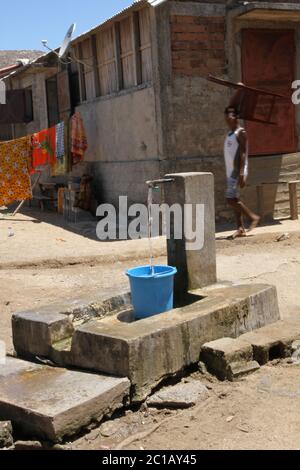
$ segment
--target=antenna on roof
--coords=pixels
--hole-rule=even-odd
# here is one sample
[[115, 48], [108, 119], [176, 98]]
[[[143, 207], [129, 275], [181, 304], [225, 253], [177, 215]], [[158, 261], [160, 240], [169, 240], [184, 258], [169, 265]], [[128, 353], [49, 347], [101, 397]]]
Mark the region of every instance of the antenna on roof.
[[64, 39], [63, 43], [61, 47], [58, 55], [60, 59], [64, 59], [66, 56], [69, 50], [71, 43], [73, 34], [74, 34], [76, 28], [76, 24], [75, 23], [71, 25]]
[[68, 53], [71, 47], [72, 38], [76, 28], [76, 24], [74, 23], [69, 28], [62, 44], [60, 48], [59, 52], [47, 46], [48, 42], [47, 40], [42, 40], [42, 43], [45, 48], [52, 52], [57, 56], [59, 61], [64, 64], [69, 64], [74, 61], [83, 65], [88, 68], [94, 68], [94, 65], [91, 65], [80, 59], [76, 55], [74, 50], [72, 50], [71, 57], [68, 57]]
[[48, 42], [47, 40], [42, 40], [42, 43], [44, 47], [55, 54], [61, 62], [65, 64], [69, 62], [66, 58], [70, 48], [73, 34], [74, 34], [76, 28], [76, 24], [74, 23], [73, 23], [68, 30], [61, 47], [60, 48], [59, 52], [47, 46]]

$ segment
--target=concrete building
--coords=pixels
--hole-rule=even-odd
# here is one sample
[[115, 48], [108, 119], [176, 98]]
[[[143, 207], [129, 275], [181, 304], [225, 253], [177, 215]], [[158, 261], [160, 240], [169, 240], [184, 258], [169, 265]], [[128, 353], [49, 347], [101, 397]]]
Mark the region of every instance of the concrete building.
[[[71, 56], [74, 60], [68, 66], [57, 63], [56, 55], [49, 53], [28, 66], [14, 72], [5, 80], [11, 89], [31, 87], [33, 104], [33, 121], [13, 126], [15, 137], [43, 129], [70, 115], [75, 109], [81, 112], [85, 123], [89, 145], [85, 164], [76, 169], [77, 174], [90, 171], [94, 177], [94, 189], [98, 201], [117, 204], [119, 195], [127, 195], [130, 202], [145, 202], [147, 197], [145, 181], [168, 173], [192, 171], [212, 171], [215, 176], [216, 212], [219, 219], [228, 218], [231, 214], [224, 201], [225, 175], [223, 160], [223, 145], [226, 129], [223, 114], [230, 96], [230, 90], [206, 81], [207, 74], [287, 95], [291, 93], [292, 82], [300, 76], [300, 2], [258, 1], [219, 0], [183, 1], [169, 0], [154, 8], [145, 0], [140, 0], [99, 26], [73, 40]], [[287, 215], [289, 206], [287, 186], [281, 182], [300, 178], [300, 108], [287, 101], [277, 106], [278, 125], [271, 126], [255, 123], [246, 123], [250, 139], [250, 178], [244, 196], [246, 202], [255, 210], [260, 206], [265, 215]], [[257, 185], [262, 183], [276, 183], [264, 186], [263, 190], [257, 191]]]
[[[0, 80], [11, 73], [22, 67], [26, 64], [36, 59], [43, 54], [42, 52], [33, 50], [0, 50]], [[9, 140], [13, 137], [13, 130], [11, 124], [1, 123], [0, 121], [0, 141]]]

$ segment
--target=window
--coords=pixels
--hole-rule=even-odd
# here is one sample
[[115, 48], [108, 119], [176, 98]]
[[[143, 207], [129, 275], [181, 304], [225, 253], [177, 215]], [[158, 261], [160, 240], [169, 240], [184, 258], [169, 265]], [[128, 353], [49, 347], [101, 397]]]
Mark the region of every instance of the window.
[[81, 55], [80, 59], [81, 59], [83, 63], [84, 83], [85, 81], [86, 100], [94, 99], [95, 95], [94, 72], [94, 61], [92, 47], [92, 42], [90, 37], [81, 43]]
[[136, 81], [136, 77], [134, 59], [133, 29], [133, 24], [132, 17], [129, 17], [124, 20], [120, 22], [120, 55], [122, 68], [123, 80], [123, 85], [125, 89], [129, 88], [137, 84]]
[[79, 58], [83, 63], [79, 65], [79, 77], [81, 93], [81, 101], [88, 99], [92, 99], [98, 96], [105, 96], [121, 90], [131, 88], [143, 83], [151, 82], [152, 78], [152, 60], [151, 27], [149, 8], [145, 8], [134, 12], [129, 16], [94, 34], [77, 45], [77, 54]]
[[32, 87], [29, 87], [24, 90], [25, 92], [24, 98], [25, 102], [25, 122], [28, 123], [34, 120], [33, 105], [32, 91]]
[[98, 58], [99, 56], [98, 65], [99, 75], [101, 95], [106, 95], [118, 91], [119, 87], [118, 85], [116, 57], [115, 40], [114, 28], [112, 27], [108, 29], [99, 33], [97, 42]]

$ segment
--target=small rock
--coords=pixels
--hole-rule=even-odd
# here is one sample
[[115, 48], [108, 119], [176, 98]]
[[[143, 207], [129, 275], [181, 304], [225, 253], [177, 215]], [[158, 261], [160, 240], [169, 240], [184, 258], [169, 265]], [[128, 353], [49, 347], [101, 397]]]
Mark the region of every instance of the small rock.
[[198, 365], [199, 369], [199, 372], [204, 375], [205, 374], [207, 374], [208, 373], [205, 363], [200, 361]]
[[69, 448], [59, 444], [57, 444], [53, 446], [52, 449], [53, 450], [60, 451], [64, 451], [68, 449]]
[[184, 383], [180, 383], [172, 387], [167, 387], [161, 390], [155, 394], [147, 400], [147, 404], [154, 407], [173, 408], [188, 408], [194, 406], [197, 402], [206, 400], [210, 396], [207, 387], [198, 381], [196, 382]]
[[107, 421], [101, 425], [100, 432], [103, 437], [110, 437], [117, 433], [119, 429], [120, 426], [118, 422], [112, 421]]
[[290, 239], [290, 235], [289, 233], [285, 233], [281, 235], [276, 238], [276, 241], [279, 242], [284, 241]]
[[227, 416], [226, 422], [230, 423], [235, 417], [236, 416], [229, 416], [228, 418]]
[[41, 442], [37, 441], [19, 441], [15, 442], [15, 450], [40, 450], [42, 449], [42, 445]]
[[12, 432], [13, 432], [11, 422], [9, 421], [0, 421], [0, 449], [3, 448], [9, 447], [13, 445], [13, 441]]

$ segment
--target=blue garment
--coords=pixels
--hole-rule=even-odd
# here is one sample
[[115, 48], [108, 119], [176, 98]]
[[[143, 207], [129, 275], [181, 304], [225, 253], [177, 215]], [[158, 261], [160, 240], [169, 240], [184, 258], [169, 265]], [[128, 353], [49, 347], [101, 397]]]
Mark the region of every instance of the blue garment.
[[58, 161], [59, 159], [60, 163], [62, 163], [64, 159], [65, 153], [65, 146], [64, 142], [65, 126], [64, 122], [62, 122], [56, 125], [56, 155]]
[[232, 178], [234, 177], [231, 177], [227, 178], [227, 179], [226, 198], [229, 199], [239, 199], [240, 196], [238, 188], [238, 179]]

